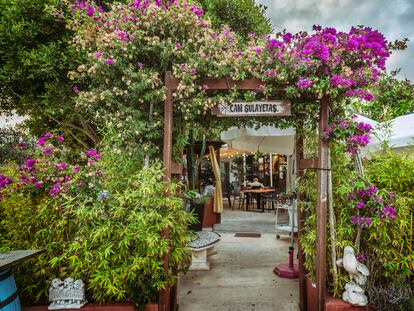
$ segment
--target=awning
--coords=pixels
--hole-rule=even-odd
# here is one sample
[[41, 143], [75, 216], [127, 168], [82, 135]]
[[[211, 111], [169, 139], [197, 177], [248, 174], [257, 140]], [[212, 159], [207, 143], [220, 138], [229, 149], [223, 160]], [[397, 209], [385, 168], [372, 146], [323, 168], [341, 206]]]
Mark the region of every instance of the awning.
[[407, 115], [401, 116], [391, 120], [391, 121], [379, 123], [373, 120], [361, 116], [357, 116], [357, 121], [362, 121], [371, 125], [374, 129], [370, 142], [365, 148], [362, 148], [362, 154], [364, 155], [370, 152], [381, 150], [383, 141], [387, 141], [390, 147], [394, 150], [399, 151], [412, 152], [414, 148], [413, 146], [414, 138], [414, 114], [409, 114]]
[[228, 144], [231, 148], [244, 150], [252, 152], [258, 152], [290, 155], [294, 153], [295, 129], [293, 128], [282, 129], [272, 126], [262, 126], [257, 129], [251, 127], [249, 128], [242, 128], [232, 127], [221, 133], [221, 139]]

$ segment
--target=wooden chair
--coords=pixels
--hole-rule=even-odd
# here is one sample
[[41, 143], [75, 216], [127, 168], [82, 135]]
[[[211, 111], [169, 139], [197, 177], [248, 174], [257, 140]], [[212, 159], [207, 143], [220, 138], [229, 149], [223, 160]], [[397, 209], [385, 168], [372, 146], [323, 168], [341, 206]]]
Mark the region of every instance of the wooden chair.
[[232, 190], [233, 202], [232, 209], [233, 211], [236, 204], [236, 200], [238, 200], [238, 208], [239, 210], [245, 206], [246, 202], [246, 197], [244, 193], [242, 192], [241, 191], [241, 186], [240, 186], [236, 183], [232, 183]]

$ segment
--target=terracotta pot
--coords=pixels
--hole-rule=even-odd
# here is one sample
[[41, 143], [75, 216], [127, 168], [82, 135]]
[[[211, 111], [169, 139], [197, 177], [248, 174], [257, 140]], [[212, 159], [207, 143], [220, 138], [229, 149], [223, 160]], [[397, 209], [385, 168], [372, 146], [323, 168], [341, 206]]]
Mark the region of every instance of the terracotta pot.
[[219, 223], [218, 216], [219, 215], [221, 214], [215, 213], [214, 213], [213, 209], [214, 201], [214, 197], [210, 197], [206, 204], [205, 205], [204, 209], [203, 228], [210, 228], [214, 226], [215, 224]]
[[144, 311], [156, 311], [160, 310], [158, 308], [158, 304], [156, 303], [149, 303], [151, 304], [146, 304], [145, 309]]
[[[328, 294], [326, 294], [325, 309], [327, 311], [355, 311], [372, 310], [371, 306], [364, 307], [354, 306], [338, 298], [334, 298]], [[307, 300], [307, 311], [317, 311], [317, 294], [316, 287], [313, 286], [311, 280], [306, 276], [306, 286], [307, 292], [306, 290]]]

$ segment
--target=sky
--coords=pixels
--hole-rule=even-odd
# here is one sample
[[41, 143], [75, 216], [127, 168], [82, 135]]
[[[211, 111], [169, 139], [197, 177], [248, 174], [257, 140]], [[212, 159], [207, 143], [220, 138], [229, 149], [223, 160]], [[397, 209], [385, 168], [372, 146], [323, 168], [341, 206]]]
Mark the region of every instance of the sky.
[[266, 12], [270, 20], [275, 32], [285, 29], [289, 32], [297, 32], [302, 30], [310, 31], [313, 24], [325, 26], [333, 27], [341, 31], [349, 31], [352, 26], [363, 25], [371, 27], [380, 31], [384, 34], [388, 41], [393, 41], [397, 39], [409, 38], [408, 49], [401, 51], [393, 52], [386, 65], [389, 72], [398, 68], [402, 68], [398, 78], [407, 78], [414, 82], [414, 0], [255, 0], [259, 3], [263, 4], [268, 7]]

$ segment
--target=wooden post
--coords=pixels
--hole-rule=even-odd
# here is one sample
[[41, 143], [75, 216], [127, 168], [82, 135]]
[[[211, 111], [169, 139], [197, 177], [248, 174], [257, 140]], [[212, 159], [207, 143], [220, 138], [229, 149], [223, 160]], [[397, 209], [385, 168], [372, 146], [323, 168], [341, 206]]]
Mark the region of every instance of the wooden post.
[[[168, 183], [171, 179], [172, 167], [172, 142], [173, 120], [173, 111], [172, 90], [170, 87], [172, 77], [170, 72], [166, 72], [165, 76], [166, 96], [164, 108], [164, 143], [163, 150], [164, 172], [164, 181]], [[171, 305], [170, 288], [167, 288], [160, 292], [159, 299], [159, 311], [171, 311]], [[163, 262], [164, 272], [167, 273], [169, 269], [169, 256], [168, 252], [163, 255]], [[168, 240], [169, 236], [168, 229], [164, 229], [162, 232], [162, 237]]]
[[320, 134], [318, 152], [318, 171], [317, 175], [318, 183], [316, 214], [317, 229], [316, 236], [316, 276], [317, 298], [317, 310], [321, 311], [325, 310], [326, 282], [326, 251], [327, 207], [327, 184], [328, 162], [328, 143], [323, 140], [321, 135], [326, 129], [328, 121], [329, 99], [325, 96], [321, 102], [319, 125], [319, 136]]
[[[221, 146], [220, 148], [216, 150], [216, 156], [219, 167], [220, 167], [220, 150]], [[221, 213], [217, 213], [216, 215], [217, 223], [220, 224], [221, 222]], [[230, 205], [230, 210], [231, 208], [231, 202], [230, 195], [228, 194]]]
[[[304, 197], [303, 193], [297, 191], [297, 214], [298, 236], [298, 263], [299, 277], [300, 311], [307, 311], [307, 301], [306, 282], [306, 278], [304, 264], [304, 257], [303, 252], [301, 246], [300, 239], [302, 235], [305, 220], [304, 218], [304, 214], [300, 207], [300, 202], [303, 201]], [[296, 133], [296, 178], [301, 178], [303, 175], [303, 169], [299, 166], [300, 160], [304, 158], [303, 145], [303, 136], [302, 132], [303, 128], [302, 123], [299, 127], [299, 133], [300, 134]]]

